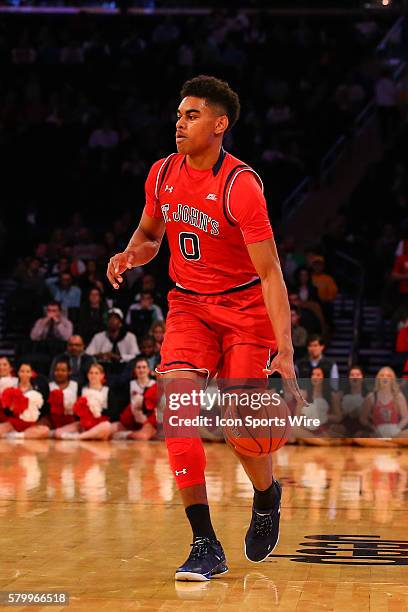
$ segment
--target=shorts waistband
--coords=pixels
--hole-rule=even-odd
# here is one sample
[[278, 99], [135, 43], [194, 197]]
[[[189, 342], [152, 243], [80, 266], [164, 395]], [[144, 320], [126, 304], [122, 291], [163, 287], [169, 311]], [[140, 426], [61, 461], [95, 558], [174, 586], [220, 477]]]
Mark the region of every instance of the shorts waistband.
[[175, 285], [174, 289], [183, 293], [195, 295], [206, 296], [216, 296], [228, 294], [233, 293], [247, 289], [260, 283], [261, 282], [260, 278], [256, 278], [248, 283], [219, 292], [215, 293], [202, 293], [191, 290]]

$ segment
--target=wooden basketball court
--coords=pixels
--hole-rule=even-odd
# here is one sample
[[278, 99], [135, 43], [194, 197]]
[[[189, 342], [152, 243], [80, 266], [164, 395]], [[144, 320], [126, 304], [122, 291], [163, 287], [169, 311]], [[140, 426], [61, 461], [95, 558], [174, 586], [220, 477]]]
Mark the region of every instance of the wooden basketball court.
[[207, 444], [207, 481], [214, 523], [227, 555], [230, 572], [208, 583], [174, 583], [174, 570], [187, 557], [191, 535], [167, 462], [164, 443], [44, 441], [4, 441], [0, 442], [0, 530], [2, 537], [0, 572], [0, 591], [69, 591], [70, 607], [0, 607], [1, 609], [40, 610], [170, 610], [262, 610], [359, 612], [372, 611], [408, 612], [408, 454], [407, 450], [344, 447], [322, 448], [287, 446], [275, 455], [276, 475], [283, 485], [282, 524], [280, 541], [270, 561], [253, 565], [244, 558], [243, 539], [250, 517], [251, 487], [237, 461], [223, 444]]

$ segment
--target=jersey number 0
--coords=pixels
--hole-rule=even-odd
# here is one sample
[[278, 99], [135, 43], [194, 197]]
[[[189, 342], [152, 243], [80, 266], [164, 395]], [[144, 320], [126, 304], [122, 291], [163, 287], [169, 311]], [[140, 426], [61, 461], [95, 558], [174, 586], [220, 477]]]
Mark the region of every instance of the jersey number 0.
[[187, 260], [199, 260], [201, 256], [200, 249], [199, 238], [197, 234], [190, 232], [181, 232], [179, 235], [179, 240], [180, 250], [183, 256]]

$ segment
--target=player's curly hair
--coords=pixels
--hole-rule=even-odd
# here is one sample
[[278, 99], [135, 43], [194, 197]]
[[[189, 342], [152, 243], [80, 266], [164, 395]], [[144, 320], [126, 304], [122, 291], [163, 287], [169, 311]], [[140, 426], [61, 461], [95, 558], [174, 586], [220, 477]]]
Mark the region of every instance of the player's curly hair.
[[215, 77], [206, 75], [199, 75], [185, 82], [182, 87], [180, 94], [182, 98], [189, 96], [204, 98], [211, 104], [220, 106], [225, 112], [229, 121], [228, 129], [231, 129], [238, 119], [240, 112], [240, 103], [239, 98], [236, 92], [232, 90], [228, 83]]

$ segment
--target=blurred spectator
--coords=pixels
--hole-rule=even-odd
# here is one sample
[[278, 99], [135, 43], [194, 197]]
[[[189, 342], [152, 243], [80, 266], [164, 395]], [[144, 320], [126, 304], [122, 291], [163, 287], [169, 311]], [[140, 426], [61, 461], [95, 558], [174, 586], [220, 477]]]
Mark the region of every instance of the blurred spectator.
[[126, 331], [123, 325], [123, 314], [121, 310], [117, 308], [111, 308], [108, 312], [107, 330], [94, 335], [86, 350], [86, 354], [95, 356], [99, 361], [108, 362], [127, 362], [136, 357], [139, 352], [136, 336], [133, 333]]
[[[304, 443], [316, 445], [329, 445], [337, 440], [335, 439], [340, 435], [338, 425], [342, 418], [339, 401], [339, 395], [331, 389], [324, 371], [322, 367], [316, 366], [311, 369], [309, 380], [302, 379], [300, 382], [303, 398], [309, 403], [301, 408], [301, 412], [305, 417], [319, 420], [320, 426], [312, 425], [305, 427], [296, 428], [296, 437], [303, 439]], [[312, 431], [313, 436], [309, 435]], [[320, 438], [323, 434], [324, 438]]]
[[98, 244], [94, 242], [90, 233], [89, 229], [85, 227], [81, 227], [78, 232], [78, 237], [72, 249], [72, 256], [85, 262], [90, 259], [97, 260], [103, 253], [103, 248]]
[[293, 285], [296, 271], [305, 264], [305, 256], [297, 250], [295, 240], [291, 235], [281, 242], [280, 245], [279, 253], [281, 257], [281, 262], [282, 268], [286, 282], [290, 285]]
[[293, 293], [297, 294], [302, 302], [319, 302], [319, 296], [318, 291], [316, 287], [312, 282], [311, 273], [307, 267], [302, 266], [297, 269], [294, 276], [294, 281], [292, 289]]
[[77, 280], [78, 285], [83, 292], [88, 292], [91, 288], [96, 287], [102, 294], [104, 291], [104, 287], [102, 274], [98, 271], [97, 262], [93, 259], [88, 259], [85, 264], [85, 271], [81, 274]]
[[110, 149], [114, 148], [118, 145], [119, 139], [119, 134], [116, 130], [112, 128], [109, 118], [105, 118], [101, 127], [94, 130], [91, 135], [88, 144], [91, 149], [99, 148], [106, 149]]
[[88, 344], [93, 336], [104, 329], [106, 324], [108, 308], [98, 288], [95, 287], [90, 289], [87, 297], [87, 301], [81, 305], [78, 324], [78, 332], [83, 338], [85, 343]]
[[161, 347], [163, 342], [165, 330], [165, 321], [158, 321], [153, 323], [149, 331], [148, 335], [153, 337], [155, 342], [155, 352], [160, 355]]
[[300, 379], [308, 379], [313, 369], [317, 367], [323, 370], [325, 378], [330, 379], [331, 386], [333, 390], [338, 390], [339, 373], [337, 364], [332, 360], [328, 358], [324, 355], [325, 345], [320, 335], [315, 334], [310, 336], [308, 340], [307, 347], [308, 356], [299, 360], [296, 365], [297, 372]]
[[142, 290], [140, 294], [140, 302], [132, 304], [129, 308], [126, 318], [126, 322], [128, 326], [139, 338], [144, 336], [150, 328], [153, 322], [164, 319], [161, 308], [156, 304], [154, 304], [153, 292], [146, 290]]
[[349, 368], [346, 388], [342, 389], [341, 405], [342, 417], [342, 424], [344, 428], [346, 436], [361, 436], [364, 434], [363, 427], [360, 421], [363, 405], [367, 392], [365, 387], [364, 372], [360, 366], [355, 365]]
[[54, 357], [51, 365], [49, 377], [52, 379], [55, 369], [56, 363], [59, 361], [67, 360], [70, 367], [70, 378], [81, 385], [85, 384], [87, 379], [86, 377], [90, 366], [97, 361], [94, 357], [85, 353], [85, 345], [81, 336], [77, 335], [72, 335], [68, 341], [66, 351]]
[[73, 279], [70, 272], [62, 272], [59, 276], [58, 280], [51, 278], [46, 281], [53, 298], [60, 303], [62, 308], [67, 312], [71, 308], [79, 308], [81, 303], [81, 289], [73, 284]]
[[394, 281], [398, 281], [399, 297], [399, 305], [408, 304], [408, 247], [407, 249], [404, 242], [403, 253], [395, 258], [392, 273], [392, 278]]
[[36, 318], [42, 314], [42, 308], [44, 303], [51, 298], [51, 296], [47, 287], [41, 267], [41, 261], [37, 258], [33, 258], [18, 265], [15, 274], [15, 278], [18, 284], [16, 288], [10, 296], [7, 302], [7, 318], [10, 329], [17, 333], [28, 334]]
[[163, 320], [163, 316], [162, 309], [165, 304], [165, 300], [162, 294], [157, 287], [157, 282], [155, 276], [152, 274], [147, 273], [142, 276], [141, 283], [141, 291], [136, 294], [134, 298], [134, 304], [140, 302], [141, 296], [142, 291], [148, 291], [152, 293], [154, 297], [154, 301], [159, 307], [155, 308], [157, 315], [156, 320]]
[[72, 273], [71, 269], [71, 265], [68, 257], [62, 254], [58, 259], [56, 263], [52, 267], [50, 273], [47, 279], [48, 284], [52, 280], [54, 283], [58, 282], [60, 275], [64, 273]]
[[335, 298], [338, 291], [337, 286], [332, 276], [324, 272], [325, 264], [325, 259], [321, 256], [315, 256], [312, 261], [312, 283], [317, 289], [319, 298], [323, 303], [332, 302]]
[[150, 335], [147, 335], [143, 337], [141, 344], [141, 351], [138, 357], [142, 357], [146, 359], [149, 365], [149, 368], [153, 376], [156, 367], [160, 361], [160, 355], [156, 349], [156, 343], [154, 337]]
[[75, 212], [72, 216], [70, 225], [66, 228], [65, 233], [66, 238], [68, 242], [75, 244], [75, 243], [79, 242], [80, 237], [81, 233], [81, 229], [84, 228], [84, 222], [82, 216], [80, 212]]
[[325, 323], [320, 304], [312, 302], [302, 302], [297, 293], [289, 293], [289, 302], [291, 307], [297, 307], [300, 317], [300, 323], [309, 333], [324, 333], [325, 329]]
[[55, 341], [67, 341], [72, 334], [73, 330], [72, 322], [63, 315], [61, 311], [61, 307], [59, 302], [50, 302], [46, 307], [46, 315], [35, 322], [30, 334], [31, 339], [35, 342], [41, 341], [45, 343], [49, 343], [50, 351], [55, 345]]
[[325, 264], [325, 259], [321, 256], [315, 256], [312, 261], [312, 282], [317, 289], [322, 308], [326, 321], [331, 322], [333, 318], [333, 302], [337, 296], [338, 290], [335, 280], [332, 276], [324, 272]]
[[[376, 376], [375, 382], [374, 391], [368, 394], [364, 403], [360, 421], [362, 425], [371, 431], [371, 437], [381, 437], [385, 438], [396, 437], [400, 435], [408, 435], [408, 431], [402, 433], [408, 424], [408, 410], [407, 403], [403, 394], [400, 389], [394, 372], [390, 367], [385, 367], [380, 369]], [[360, 444], [364, 443], [363, 439], [358, 441]]]
[[22, 290], [29, 291], [41, 298], [46, 294], [46, 289], [44, 275], [44, 271], [41, 260], [37, 257], [33, 257], [19, 263], [14, 273], [14, 277]]
[[306, 347], [308, 338], [308, 333], [306, 329], [300, 325], [300, 317], [299, 312], [297, 308], [292, 306], [291, 309], [292, 338], [294, 350], [294, 357], [295, 361], [300, 359], [305, 355], [307, 351]]

